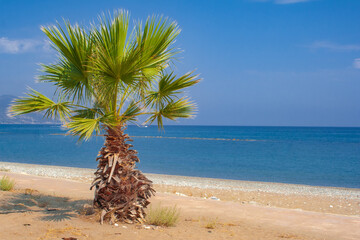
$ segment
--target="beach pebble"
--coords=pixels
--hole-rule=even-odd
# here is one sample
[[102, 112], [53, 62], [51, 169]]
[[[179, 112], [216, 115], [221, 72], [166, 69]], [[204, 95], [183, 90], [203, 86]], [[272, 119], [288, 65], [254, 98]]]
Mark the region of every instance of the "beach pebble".
[[122, 227], [126, 229], [127, 229], [127, 227], [123, 225]]
[[331, 208], [333, 208], [333, 205], [328, 206]]
[[177, 192], [175, 192], [176, 195], [181, 196], [187, 196], [187, 195]]
[[210, 197], [209, 199], [213, 200], [220, 201], [220, 199], [214, 196]]
[[113, 225], [117, 227], [120, 226], [116, 223]]

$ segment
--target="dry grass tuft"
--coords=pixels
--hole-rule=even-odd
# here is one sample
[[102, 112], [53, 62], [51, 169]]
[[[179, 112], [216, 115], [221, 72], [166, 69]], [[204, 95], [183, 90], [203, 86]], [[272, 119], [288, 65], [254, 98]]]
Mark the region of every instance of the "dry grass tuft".
[[174, 226], [178, 220], [179, 219], [180, 211], [176, 206], [176, 205], [172, 207], [163, 207], [159, 205], [155, 207], [150, 206], [149, 210], [147, 214], [146, 220], [148, 224], [159, 226], [165, 226], [167, 227]]
[[11, 179], [7, 176], [3, 176], [1, 180], [0, 181], [0, 190], [5, 191], [11, 191], [14, 187], [15, 185], [15, 181]]
[[207, 220], [207, 221], [204, 226], [205, 228], [210, 229], [215, 229], [215, 227], [216, 227], [218, 223], [218, 219], [217, 218], [215, 219], [211, 219]]

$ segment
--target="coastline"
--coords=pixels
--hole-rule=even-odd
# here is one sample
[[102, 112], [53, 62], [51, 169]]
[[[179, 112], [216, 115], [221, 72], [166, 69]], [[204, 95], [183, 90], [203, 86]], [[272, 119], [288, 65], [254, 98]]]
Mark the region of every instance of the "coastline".
[[[360, 188], [347, 188], [331, 187], [315, 186], [283, 183], [265, 182], [250, 181], [234, 180], [198, 177], [159, 174], [147, 173], [143, 173], [156, 185], [164, 185], [205, 189], [236, 190], [247, 192], [258, 191], [286, 195], [291, 194], [300, 195], [307, 194], [315, 196], [322, 196], [337, 197], [351, 199], [360, 199]], [[30, 164], [9, 162], [0, 162], [0, 172], [7, 172], [55, 178], [65, 179], [83, 182], [92, 182], [95, 169], [87, 168], [70, 167], [49, 165]]]
[[[279, 183], [265, 182], [257, 182], [234, 180], [168, 175], [144, 173], [148, 178], [153, 181], [155, 190], [159, 193], [162, 193], [187, 197], [235, 202], [245, 205], [251, 205], [269, 207], [293, 209], [315, 212], [338, 214], [352, 216], [360, 216], [360, 189], [348, 188], [326, 187]], [[0, 175], [11, 175], [15, 178], [23, 176], [37, 176], [53, 180], [60, 181], [65, 180], [89, 185], [93, 180], [93, 174], [96, 169], [31, 164], [4, 162], [0, 162]]]
[[[87, 205], [92, 204], [93, 194], [89, 189], [94, 169], [88, 169], [4, 162], [0, 162], [0, 178], [6, 175], [15, 181], [15, 190], [8, 192], [0, 191], [0, 205], [1, 211], [0, 226], [4, 226], [5, 239], [24, 239], [30, 236], [34, 239], [49, 239], [50, 234], [54, 239], [60, 239], [66, 236], [77, 236], [81, 239], [113, 239], [115, 235], [121, 235], [125, 239], [158, 239], [163, 240], [171, 238], [176, 239], [237, 239], [240, 235], [245, 239], [294, 239], [314, 240], [327, 239], [331, 240], [344, 239], [354, 240], [359, 239], [360, 205], [359, 189], [350, 189], [318, 187], [299, 185], [202, 178], [152, 174], [146, 174], [154, 183], [154, 187], [157, 192], [151, 199], [151, 206], [178, 206], [181, 210], [180, 220], [175, 227], [167, 228], [159, 228], [152, 226], [128, 225], [123, 223], [116, 225], [106, 224], [99, 228], [98, 215], [85, 216], [82, 209]], [[208, 224], [212, 224], [213, 228], [208, 228]]]

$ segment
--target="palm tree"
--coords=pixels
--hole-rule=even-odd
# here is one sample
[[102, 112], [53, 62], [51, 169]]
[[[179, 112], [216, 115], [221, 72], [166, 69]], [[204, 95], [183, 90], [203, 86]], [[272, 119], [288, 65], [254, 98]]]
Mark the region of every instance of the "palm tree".
[[101, 149], [97, 158], [98, 164], [94, 182], [91, 188], [95, 187], [94, 206], [101, 209], [101, 224], [105, 218], [112, 222], [121, 221], [143, 223], [145, 215], [144, 209], [149, 203], [148, 199], [155, 193], [152, 183], [142, 172], [136, 169], [135, 163], [140, 161], [136, 152], [128, 142], [132, 141], [124, 131], [129, 122], [139, 123], [139, 118], [146, 124], [156, 122], [159, 128], [163, 128], [163, 119], [191, 118], [197, 110], [194, 103], [184, 96], [185, 89], [199, 82], [199, 77], [192, 72], [181, 76], [176, 76], [173, 71], [174, 61], [179, 52], [173, 45], [180, 31], [176, 23], [162, 17], [149, 17], [144, 24], [136, 22], [133, 29], [129, 34], [129, 14], [125, 11], [117, 11], [113, 16], [101, 14], [98, 25], [93, 24], [89, 30], [65, 21], [63, 28], [60, 24], [41, 28], [58, 54], [58, 58], [55, 64], [42, 65], [43, 74], [39, 76], [39, 81], [53, 84], [57, 88], [51, 99], [32, 89], [26, 96], [15, 100], [10, 111], [16, 115], [34, 112], [44, 112], [44, 116], [61, 120], [71, 135], [78, 136], [80, 140], [87, 140], [95, 134], [105, 133], [105, 144]]

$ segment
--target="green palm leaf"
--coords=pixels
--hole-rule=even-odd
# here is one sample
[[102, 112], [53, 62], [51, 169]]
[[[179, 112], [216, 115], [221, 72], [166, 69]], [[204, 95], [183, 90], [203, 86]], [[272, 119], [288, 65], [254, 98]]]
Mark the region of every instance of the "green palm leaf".
[[160, 111], [163, 116], [171, 120], [175, 120], [178, 118], [190, 118], [194, 117], [196, 110], [196, 105], [188, 99], [184, 98], [172, 102], [167, 105]]
[[158, 89], [155, 91], [149, 91], [149, 95], [145, 99], [146, 106], [152, 106], [152, 107], [156, 106], [161, 107], [168, 103], [170, 103], [176, 95], [182, 93], [182, 90], [188, 87], [192, 86], [200, 81], [197, 75], [193, 75], [193, 71], [178, 78], [173, 73], [162, 75], [158, 83]]
[[69, 129], [70, 134], [79, 136], [79, 140], [83, 140], [81, 139], [87, 140], [91, 137], [95, 130], [96, 134], [100, 133], [100, 118], [95, 118], [93, 119], [76, 117], [71, 119], [73, 120], [66, 125]]
[[90, 80], [91, 82], [91, 76], [89, 73], [89, 68], [91, 64], [91, 59], [93, 44], [85, 30], [77, 25], [72, 26], [69, 22], [65, 22], [65, 31], [59, 24], [56, 26], [42, 27], [42, 31], [47, 35], [53, 48], [60, 54], [59, 62], [56, 64], [42, 65], [42, 70], [45, 74], [39, 76], [39, 80], [45, 82], [50, 82], [57, 86], [64, 96], [69, 97], [79, 102], [88, 100], [90, 98], [92, 90]]
[[190, 118], [194, 117], [197, 110], [195, 103], [191, 102], [189, 99], [185, 98], [181, 98], [176, 101], [172, 101], [165, 105], [165, 106], [154, 113], [148, 118], [146, 122], [152, 123], [156, 120], [159, 127], [159, 128], [163, 128], [163, 118], [166, 118], [172, 120], [176, 120], [179, 118]]
[[101, 109], [99, 108], [83, 108], [85, 109], [80, 109], [74, 110], [72, 118], [82, 118], [93, 119], [97, 117], [102, 116], [104, 115]]
[[142, 69], [147, 68], [155, 68], [169, 62], [173, 56], [180, 52], [176, 51], [173, 45], [177, 36], [179, 35], [180, 31], [177, 25], [177, 23], [166, 18], [160, 17], [160, 18], [153, 16], [154, 17], [148, 18], [143, 28], [141, 24], [138, 25], [136, 33], [137, 48], [141, 54], [141, 57], [137, 63]]
[[103, 124], [107, 126], [115, 126], [116, 124], [116, 120], [115, 120], [113, 115], [106, 115], [101, 117], [95, 118], [91, 118], [73, 117], [70, 122], [65, 125], [69, 128], [69, 133], [75, 136], [79, 136], [79, 140], [88, 140], [94, 133], [99, 134], [101, 129], [101, 124]]
[[45, 111], [44, 117], [58, 119], [65, 121], [70, 115], [72, 104], [66, 101], [62, 102], [58, 102], [56, 103], [50, 99], [38, 92], [30, 88], [30, 93], [27, 94], [28, 97], [19, 98], [14, 101], [10, 108], [10, 113], [16, 115], [26, 114], [28, 113]]
[[128, 107], [127, 108], [121, 116], [121, 117], [120, 121], [125, 123], [126, 122], [136, 121], [138, 116], [142, 115], [144, 111], [143, 110], [138, 104], [133, 101], [128, 105]]

